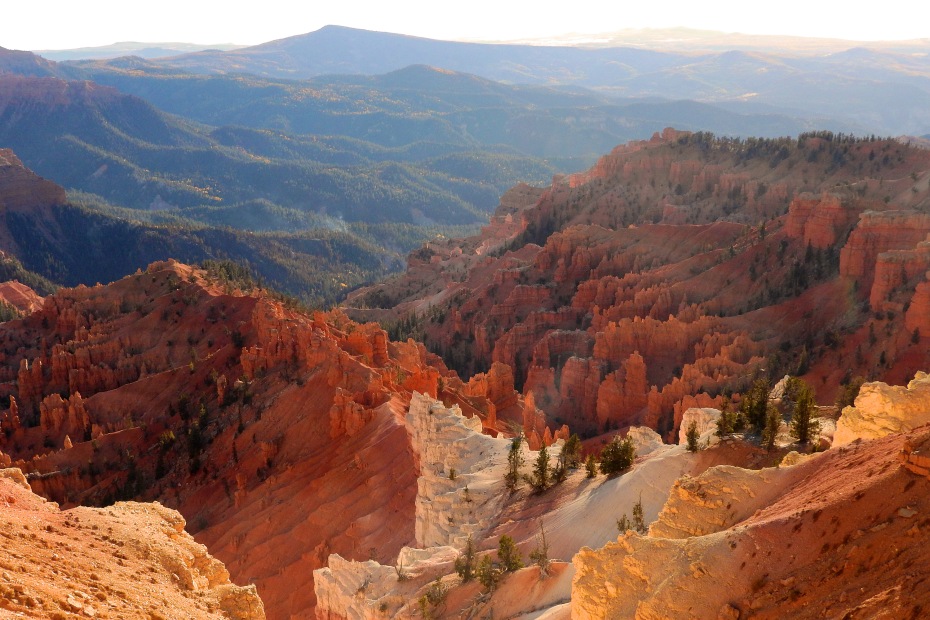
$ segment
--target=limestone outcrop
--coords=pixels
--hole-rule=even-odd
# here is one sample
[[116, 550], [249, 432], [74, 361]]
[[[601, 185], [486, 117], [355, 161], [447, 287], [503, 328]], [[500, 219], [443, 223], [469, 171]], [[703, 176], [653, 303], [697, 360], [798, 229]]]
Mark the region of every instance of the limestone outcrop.
[[0, 613], [16, 617], [118, 617], [123, 618], [180, 617], [201, 619], [264, 620], [264, 606], [254, 585], [240, 586], [230, 583], [228, 570], [184, 530], [185, 521], [180, 514], [157, 503], [120, 502], [106, 509], [76, 508], [62, 512], [57, 505], [33, 494], [20, 469], [0, 469], [0, 532], [4, 537], [4, 557], [0, 579]]
[[435, 578], [449, 573], [453, 562], [469, 537], [479, 542], [499, 520], [507, 492], [503, 485], [510, 440], [483, 435], [481, 419], [464, 417], [458, 407], [448, 407], [425, 395], [417, 393], [411, 398], [406, 424], [419, 467], [415, 513], [416, 548], [403, 547], [393, 565], [383, 565], [376, 562], [349, 561], [336, 554], [330, 556], [326, 567], [315, 571], [314, 578], [319, 618], [344, 618], [363, 620], [383, 617], [386, 612], [399, 618], [412, 615], [416, 606], [416, 592]]
[[906, 386], [889, 385], [882, 382], [869, 382], [862, 385], [853, 406], [844, 408], [836, 427], [833, 440], [835, 446], [845, 445], [858, 439], [875, 439], [894, 433], [902, 433], [930, 422], [930, 375], [924, 372], [918, 372]]
[[704, 407], [690, 407], [684, 411], [679, 428], [678, 445], [687, 445], [687, 433], [693, 422], [698, 434], [699, 444], [706, 444], [715, 443], [718, 438], [716, 437], [717, 421], [720, 417], [721, 413], [719, 409]]
[[480, 419], [463, 417], [458, 407], [448, 408], [424, 395], [414, 394], [405, 420], [410, 433], [412, 447], [418, 458], [420, 475], [417, 480], [416, 515], [416, 543], [421, 547], [451, 546], [462, 548], [469, 534], [478, 539], [500, 513], [504, 492], [504, 476], [510, 441], [502, 438], [493, 438], [483, 434]]
[[680, 481], [646, 537], [630, 531], [598, 550], [583, 548], [574, 558], [571, 617], [587, 619], [630, 618], [752, 618], [889, 617], [917, 616], [930, 600], [930, 592], [921, 585], [930, 564], [924, 553], [927, 536], [917, 517], [930, 509], [930, 503], [920, 481], [928, 469], [917, 471], [921, 446], [927, 445], [926, 429], [829, 450], [787, 467], [750, 471], [728, 466], [711, 468], [702, 475]]

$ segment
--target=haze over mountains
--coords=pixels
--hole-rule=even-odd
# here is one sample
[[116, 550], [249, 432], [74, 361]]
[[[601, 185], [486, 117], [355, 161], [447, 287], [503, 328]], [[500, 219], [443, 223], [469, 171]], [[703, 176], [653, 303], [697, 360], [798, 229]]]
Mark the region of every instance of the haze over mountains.
[[329, 26], [318, 31], [229, 52], [202, 52], [159, 61], [161, 66], [207, 74], [249, 73], [272, 78], [303, 79], [325, 74], [373, 74], [390, 72], [413, 64], [425, 64], [511, 83], [584, 86], [618, 96], [693, 99], [709, 102], [737, 102], [767, 105], [810, 118], [820, 116], [857, 123], [859, 133], [901, 134], [918, 131], [927, 124], [926, 108], [930, 98], [930, 59], [927, 41], [917, 42], [914, 47], [901, 49], [860, 46], [830, 54], [786, 54], [769, 51], [675, 52], [629, 47], [581, 48], [577, 47], [458, 43]]
[[[373, 261], [391, 269], [402, 254], [436, 233], [456, 233], [448, 225], [480, 225], [506, 189], [519, 182], [544, 183], [556, 172], [582, 169], [615, 145], [672, 126], [731, 135], [792, 135], [821, 126], [852, 132], [856, 122], [818, 120], [815, 115], [740, 103], [722, 106], [690, 100], [650, 97], [617, 97], [609, 90], [579, 87], [619, 76], [614, 56], [624, 56], [624, 76], [673, 70], [686, 56], [639, 50], [592, 50], [450, 43], [328, 26], [315, 33], [232, 52], [203, 52], [153, 61], [138, 56], [57, 64], [26, 52], [0, 51], [2, 94], [0, 137], [32, 170], [66, 188], [83, 207], [108, 216], [187, 228], [227, 227], [255, 232], [337, 230], [351, 238], [350, 247], [371, 247]], [[321, 298], [296, 287], [292, 278], [260, 269], [258, 275], [308, 299], [333, 301], [332, 292]], [[332, 71], [344, 73], [296, 80], [290, 78]], [[360, 257], [355, 249], [339, 262], [356, 262]], [[460, 65], [473, 73], [455, 72]]]

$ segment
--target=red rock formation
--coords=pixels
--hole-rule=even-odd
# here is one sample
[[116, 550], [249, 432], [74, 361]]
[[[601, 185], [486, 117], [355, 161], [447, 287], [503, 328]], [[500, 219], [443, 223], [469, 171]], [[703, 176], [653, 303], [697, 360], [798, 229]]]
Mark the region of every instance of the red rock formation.
[[[416, 342], [390, 342], [378, 324], [358, 325], [337, 312], [306, 314], [288, 308], [258, 291], [229, 293], [201, 271], [169, 261], [109, 285], [61, 290], [30, 316], [0, 325], [0, 347], [7, 366], [20, 371], [5, 374], [2, 393], [11, 395], [9, 410], [0, 414], [0, 450], [27, 473], [35, 490], [65, 505], [106, 502], [128, 496], [159, 500], [186, 515], [198, 539], [226, 562], [235, 580], [256, 583], [271, 617], [313, 618], [313, 588], [293, 588], [327, 560], [330, 552], [362, 560], [374, 557], [388, 563], [414, 537], [413, 508], [418, 468], [403, 421], [412, 389], [438, 394], [441, 375], [444, 398], [463, 403], [466, 414], [521, 406], [506, 365], [488, 372], [487, 394], [464, 393], [463, 387], [432, 354]], [[566, 434], [541, 425], [538, 435], [551, 441]]]
[[834, 246], [843, 235], [858, 218], [861, 207], [844, 202], [841, 197], [835, 194], [824, 193], [819, 197], [807, 194], [797, 197], [790, 203], [784, 229], [789, 237], [802, 240], [805, 246], [809, 245], [816, 249], [825, 249]]
[[907, 331], [913, 333], [916, 329], [919, 336], [930, 334], [930, 281], [924, 281], [917, 285], [909, 307], [907, 311], [905, 324]]
[[[512, 367], [515, 383], [545, 414], [545, 424], [535, 412], [522, 422], [541, 438], [556, 418], [585, 431], [642, 420], [666, 434], [679, 422], [683, 403], [705, 404], [722, 389], [740, 391], [749, 376], [763, 369], [777, 377], [802, 369], [821, 384], [820, 398], [828, 400], [841, 380], [883, 372], [890, 378], [909, 375], [930, 361], [927, 352], [911, 342], [916, 325], [930, 326], [920, 281], [927, 268], [917, 243], [925, 239], [930, 218], [860, 212], [897, 209], [893, 196], [913, 205], [930, 198], [930, 191], [915, 173], [930, 168], [930, 152], [889, 141], [807, 136], [800, 140], [712, 140], [708, 135], [668, 132], [615, 148], [586, 173], [558, 177], [521, 212], [521, 223], [494, 221], [477, 237], [443, 243], [437, 260], [375, 290], [403, 301], [382, 314], [431, 307], [442, 311], [424, 328], [428, 345], [465, 377], [485, 371], [496, 361]], [[868, 337], [866, 312], [849, 292], [855, 278], [861, 300], [871, 295], [883, 332]], [[643, 359], [646, 377], [629, 388], [620, 367], [636, 351]], [[475, 252], [486, 239], [508, 238], [503, 256]], [[885, 340], [883, 347], [863, 343], [864, 337]], [[359, 316], [379, 316], [368, 309]]]
[[912, 211], [894, 210], [881, 212], [868, 211], [862, 214], [858, 223], [840, 253], [840, 275], [858, 280], [861, 293], [871, 292], [878, 255], [891, 250], [911, 250], [920, 242], [925, 240], [930, 232], [930, 216]]
[[874, 268], [874, 278], [869, 298], [870, 305], [873, 310], [897, 309], [892, 298], [899, 289], [910, 288], [909, 284], [921, 279], [930, 267], [930, 242], [922, 241], [913, 250], [894, 250], [883, 252], [877, 256]]
[[[43, 298], [29, 287], [17, 281], [0, 282], [0, 302], [6, 303], [17, 310], [22, 314], [29, 314], [41, 308], [43, 303]], [[2, 190], [0, 190], [0, 195], [2, 195]]]
[[609, 374], [599, 386], [597, 398], [597, 422], [600, 430], [606, 430], [612, 426], [626, 426], [635, 422], [647, 403], [647, 396], [649, 389], [647, 381], [647, 371], [645, 361], [638, 351], [634, 351], [621, 365], [620, 369]]
[[[7, 210], [19, 210], [29, 208], [34, 208], [41, 205], [53, 205], [64, 204], [66, 200], [65, 192], [61, 187], [40, 177], [25, 167], [11, 149], [0, 149], [0, 209]], [[6, 75], [3, 80], [18, 79]], [[2, 95], [0, 95], [0, 107], [3, 107]]]

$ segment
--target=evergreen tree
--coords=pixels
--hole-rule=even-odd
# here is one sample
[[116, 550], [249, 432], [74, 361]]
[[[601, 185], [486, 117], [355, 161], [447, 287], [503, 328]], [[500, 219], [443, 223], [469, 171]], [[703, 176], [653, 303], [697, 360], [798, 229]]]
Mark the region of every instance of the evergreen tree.
[[645, 534], [647, 530], [644, 518], [644, 514], [641, 497], [639, 499], [634, 505], [632, 511], [632, 523], [635, 530], [641, 534]]
[[782, 419], [781, 415], [777, 408], [773, 407], [768, 407], [766, 412], [765, 423], [762, 434], [762, 441], [767, 450], [771, 450], [774, 445]]
[[549, 486], [550, 472], [550, 467], [547, 448], [544, 444], [539, 451], [537, 459], [533, 470], [533, 474], [530, 480], [532, 487], [538, 492], [542, 492]]
[[585, 460], [586, 476], [588, 478], [593, 478], [596, 476], [598, 467], [597, 461], [595, 455], [592, 453], [587, 456], [586, 462]]
[[641, 496], [632, 509], [632, 519], [628, 518], [625, 512], [621, 518], [617, 520], [617, 525], [618, 531], [622, 534], [629, 530], [633, 530], [640, 534], [645, 534], [648, 529], [645, 522]]
[[523, 562], [519, 550], [511, 536], [505, 534], [499, 539], [498, 556], [501, 566], [504, 572], [510, 572], [518, 570], [523, 567]]
[[635, 448], [631, 437], [627, 437], [621, 440], [616, 436], [610, 443], [605, 446], [600, 455], [600, 472], [606, 475], [613, 475], [621, 472], [627, 469], [632, 465], [635, 458]]
[[796, 437], [800, 443], [807, 443], [813, 435], [819, 433], [820, 427], [819, 419], [817, 419], [817, 409], [812, 389], [803, 380], [799, 388], [791, 420], [791, 432], [792, 436]]
[[500, 572], [499, 568], [495, 566], [489, 555], [484, 555], [478, 565], [476, 572], [477, 580], [488, 590], [492, 590], [496, 585], [500, 577]]
[[697, 452], [699, 449], [699, 433], [697, 429], [697, 422], [693, 420], [688, 427], [686, 432], [687, 446], [688, 451], [693, 452]]
[[548, 543], [543, 525], [540, 522], [540, 531], [536, 538], [537, 545], [535, 549], [531, 552], [529, 557], [531, 561], [539, 567], [540, 573], [543, 577], [547, 575], [550, 561]]
[[769, 393], [771, 388], [768, 378], [760, 378], [755, 381], [749, 390], [744, 396], [742, 400], [740, 409], [748, 423], [753, 427], [756, 432], [761, 432], [765, 427], [767, 419]]
[[559, 457], [559, 463], [566, 469], [578, 468], [581, 460], [581, 440], [577, 434], [573, 434], [565, 442]]
[[476, 561], [476, 551], [474, 542], [472, 536], [469, 534], [465, 548], [461, 554], [457, 557], [454, 563], [454, 568], [456, 572], [461, 578], [464, 583], [471, 581], [475, 577]]
[[520, 478], [520, 468], [522, 467], [524, 460], [521, 448], [522, 444], [522, 436], [517, 436], [512, 440], [508, 456], [508, 470], [505, 476], [505, 480], [508, 488], [513, 491], [518, 487]]

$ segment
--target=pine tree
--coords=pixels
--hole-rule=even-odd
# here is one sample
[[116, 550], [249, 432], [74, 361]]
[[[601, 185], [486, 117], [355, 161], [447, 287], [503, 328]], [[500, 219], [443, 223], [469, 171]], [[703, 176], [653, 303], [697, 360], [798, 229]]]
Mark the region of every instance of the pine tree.
[[529, 555], [530, 560], [539, 567], [540, 574], [545, 577], [548, 573], [548, 569], [550, 561], [549, 556], [549, 549], [544, 527], [540, 522], [540, 531], [536, 538], [537, 546]]
[[550, 479], [550, 467], [547, 448], [544, 444], [539, 451], [537, 459], [533, 470], [533, 474], [530, 480], [532, 486], [537, 492], [541, 492], [548, 488]]
[[518, 570], [523, 567], [523, 562], [519, 551], [512, 537], [505, 534], [499, 539], [498, 556], [502, 568], [504, 572], [510, 572]]
[[616, 436], [612, 441], [605, 446], [600, 455], [600, 472], [606, 475], [613, 475], [621, 472], [629, 468], [632, 464], [635, 458], [635, 448], [631, 437], [627, 437], [621, 440]]
[[647, 530], [645, 523], [641, 495], [639, 499], [634, 505], [632, 511], [632, 521], [633, 527], [639, 534], [645, 534]]
[[565, 442], [559, 456], [559, 463], [566, 469], [570, 469], [577, 468], [581, 459], [581, 442], [580, 438], [577, 434], [573, 434]]
[[632, 511], [632, 519], [628, 518], [626, 512], [616, 522], [618, 530], [621, 534], [629, 530], [633, 530], [640, 534], [645, 534], [648, 529], [645, 522], [641, 496], [633, 506]]
[[807, 443], [813, 435], [819, 433], [820, 427], [820, 423], [817, 414], [816, 404], [812, 389], [806, 383], [802, 381], [799, 387], [797, 396], [791, 421], [791, 434], [798, 439], [799, 443]]
[[720, 415], [716, 422], [716, 435], [719, 437], [724, 437], [730, 434], [734, 431], [735, 421], [735, 412], [730, 412], [730, 401], [729, 397], [725, 397], [721, 406]]
[[592, 453], [587, 456], [586, 462], [585, 460], [586, 476], [588, 478], [593, 478], [596, 476], [598, 467], [597, 461], [595, 455]]
[[505, 476], [505, 480], [508, 488], [513, 491], [518, 487], [520, 479], [520, 468], [522, 467], [524, 460], [521, 448], [522, 444], [522, 436], [517, 436], [512, 440], [508, 456], [508, 470]]
[[496, 585], [500, 577], [500, 570], [496, 567], [491, 559], [490, 555], [484, 555], [478, 565], [476, 572], [477, 580], [488, 590], [492, 590]]
[[758, 432], [762, 431], [765, 427], [767, 419], [768, 405], [768, 400], [770, 389], [770, 381], [766, 378], [760, 378], [755, 381], [749, 391], [745, 394], [741, 403], [741, 411], [750, 425]]
[[697, 422], [693, 419], [686, 430], [687, 448], [689, 452], [697, 452], [699, 449], [699, 433], [697, 429]]
[[474, 542], [472, 536], [469, 534], [465, 548], [461, 554], [456, 559], [454, 563], [454, 568], [456, 572], [461, 578], [464, 584], [470, 581], [475, 577], [476, 561], [476, 551]]
[[768, 407], [766, 412], [765, 421], [765, 425], [762, 434], [762, 441], [767, 450], [771, 450], [774, 446], [782, 419], [781, 415], [776, 407]]

